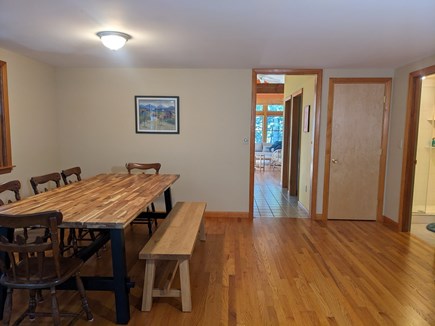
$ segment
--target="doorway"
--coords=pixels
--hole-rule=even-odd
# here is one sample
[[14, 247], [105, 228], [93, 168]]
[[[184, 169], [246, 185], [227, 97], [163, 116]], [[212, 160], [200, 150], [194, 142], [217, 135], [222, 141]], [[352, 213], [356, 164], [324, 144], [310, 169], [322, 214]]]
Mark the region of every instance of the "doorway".
[[[310, 161], [306, 169], [306, 176], [307, 184], [305, 194], [307, 201], [305, 215], [312, 218], [320, 218], [316, 213], [317, 176], [318, 160], [318, 153], [320, 114], [320, 101], [322, 78], [322, 70], [304, 70], [282, 69], [254, 69], [252, 76], [252, 88], [251, 139], [250, 179], [250, 207], [249, 216], [254, 218], [255, 200], [254, 186], [257, 179], [255, 172], [256, 163], [258, 162], [255, 147], [256, 118], [257, 116], [256, 112], [257, 96], [258, 90], [257, 83], [258, 75], [262, 74], [308, 77], [314, 79], [313, 86], [309, 88], [313, 94], [311, 106], [311, 119], [310, 124], [311, 128], [311, 132], [307, 131], [306, 138], [310, 137], [309, 144], [306, 148]], [[277, 176], [274, 181], [279, 191], [274, 194], [275, 197], [281, 197], [284, 195], [290, 196], [287, 183], [290, 181], [288, 167], [291, 160], [286, 158], [289, 153], [289, 148], [285, 148], [285, 140], [283, 140], [281, 171], [274, 174]], [[285, 217], [278, 212], [274, 217]], [[287, 128], [284, 128], [284, 133], [288, 133]]]
[[[435, 146], [435, 70], [430, 67], [419, 72], [423, 75], [415, 77], [411, 73], [410, 84], [410, 92], [412, 103], [412, 108], [415, 112], [412, 119], [408, 116], [407, 123], [407, 127], [411, 120], [414, 120], [415, 127], [409, 138], [409, 142], [405, 149], [408, 157], [410, 148], [409, 144], [411, 140], [414, 145], [414, 159], [413, 170], [407, 172], [407, 174], [413, 174], [413, 178], [411, 196], [409, 204], [411, 213], [402, 211], [404, 215], [401, 226], [403, 231], [407, 231], [429, 243], [435, 246], [435, 240], [432, 236], [432, 233], [426, 230], [427, 223], [435, 223]], [[409, 230], [402, 227], [409, 225]], [[413, 142], [410, 137], [415, 137]]]
[[432, 233], [425, 229], [429, 223], [435, 223], [435, 74], [423, 77], [421, 88], [418, 127], [418, 132], [416, 154], [416, 160], [414, 180], [411, 226], [410, 232], [420, 238], [435, 245], [435, 239]]

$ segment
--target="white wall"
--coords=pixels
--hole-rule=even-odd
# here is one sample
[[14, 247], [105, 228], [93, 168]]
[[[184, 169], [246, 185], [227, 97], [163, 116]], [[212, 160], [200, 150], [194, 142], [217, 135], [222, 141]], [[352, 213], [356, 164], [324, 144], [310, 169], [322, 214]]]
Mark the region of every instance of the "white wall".
[[392, 108], [390, 116], [390, 124], [388, 150], [386, 178], [386, 188], [384, 202], [384, 215], [396, 222], [399, 220], [399, 209], [401, 182], [401, 174], [403, 155], [403, 145], [404, 135], [407, 104], [409, 74], [420, 69], [435, 65], [435, 54], [433, 56], [405, 66], [395, 70], [393, 82]]
[[[247, 212], [249, 203], [249, 144], [243, 142], [244, 137], [249, 140], [251, 108], [251, 70], [153, 69], [58, 69], [56, 75], [56, 86], [59, 120], [60, 161], [62, 167], [81, 165], [84, 177], [104, 172], [125, 171], [124, 164], [129, 161], [146, 162], [158, 161], [162, 163], [161, 173], [176, 173], [182, 175], [173, 188], [174, 201], [190, 200], [207, 201], [207, 211]], [[180, 135], [135, 134], [134, 95], [180, 96]]]
[[30, 177], [56, 171], [59, 169], [57, 114], [55, 102], [55, 72], [54, 68], [9, 51], [0, 49], [0, 60], [5, 61], [7, 65], [8, 87], [12, 153], [12, 164], [16, 166], [11, 173], [0, 175], [0, 183], [16, 179], [22, 183], [22, 196], [24, 197], [32, 194], [29, 181]]

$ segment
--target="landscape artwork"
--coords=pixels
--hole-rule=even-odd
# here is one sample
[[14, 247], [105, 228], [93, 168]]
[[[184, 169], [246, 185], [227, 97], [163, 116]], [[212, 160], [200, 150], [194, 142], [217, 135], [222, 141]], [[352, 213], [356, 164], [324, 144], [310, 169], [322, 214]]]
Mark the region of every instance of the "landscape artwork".
[[179, 134], [179, 96], [135, 96], [136, 133], [168, 133]]

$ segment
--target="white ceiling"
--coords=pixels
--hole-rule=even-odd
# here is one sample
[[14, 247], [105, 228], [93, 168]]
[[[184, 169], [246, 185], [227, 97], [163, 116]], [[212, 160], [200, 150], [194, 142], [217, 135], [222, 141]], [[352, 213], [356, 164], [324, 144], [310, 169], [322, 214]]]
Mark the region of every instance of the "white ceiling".
[[[0, 0], [0, 48], [11, 50], [55, 66], [68, 67], [144, 67], [167, 68], [394, 68], [431, 55], [435, 54], [435, 0], [218, 0], [4, 0]], [[114, 52], [103, 47], [95, 33], [103, 30], [118, 30], [133, 36], [124, 49]]]

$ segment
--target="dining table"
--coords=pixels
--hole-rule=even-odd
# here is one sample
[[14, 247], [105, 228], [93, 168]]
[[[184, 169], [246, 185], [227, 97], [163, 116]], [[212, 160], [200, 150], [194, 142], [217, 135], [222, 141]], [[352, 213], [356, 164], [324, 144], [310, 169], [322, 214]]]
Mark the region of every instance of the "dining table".
[[[135, 284], [129, 280], [127, 268], [124, 231], [139, 214], [147, 211], [148, 206], [163, 194], [165, 201], [165, 212], [155, 213], [157, 217], [165, 217], [172, 208], [171, 186], [180, 178], [178, 174], [140, 174], [108, 173], [98, 175], [58, 188], [5, 205], [0, 208], [0, 213], [11, 214], [24, 214], [52, 210], [59, 210], [63, 215], [63, 221], [59, 227], [67, 229], [73, 228], [78, 229], [84, 228], [102, 231], [99, 245], [91, 245], [79, 252], [78, 256], [85, 260], [94, 254], [105, 242], [110, 241], [112, 264], [112, 276], [82, 276], [83, 282], [87, 290], [110, 291], [115, 294], [116, 324], [127, 324], [130, 319], [129, 290]], [[74, 282], [66, 282], [61, 289], [74, 288]], [[4, 297], [3, 294], [0, 298], [0, 312], [3, 313]]]

